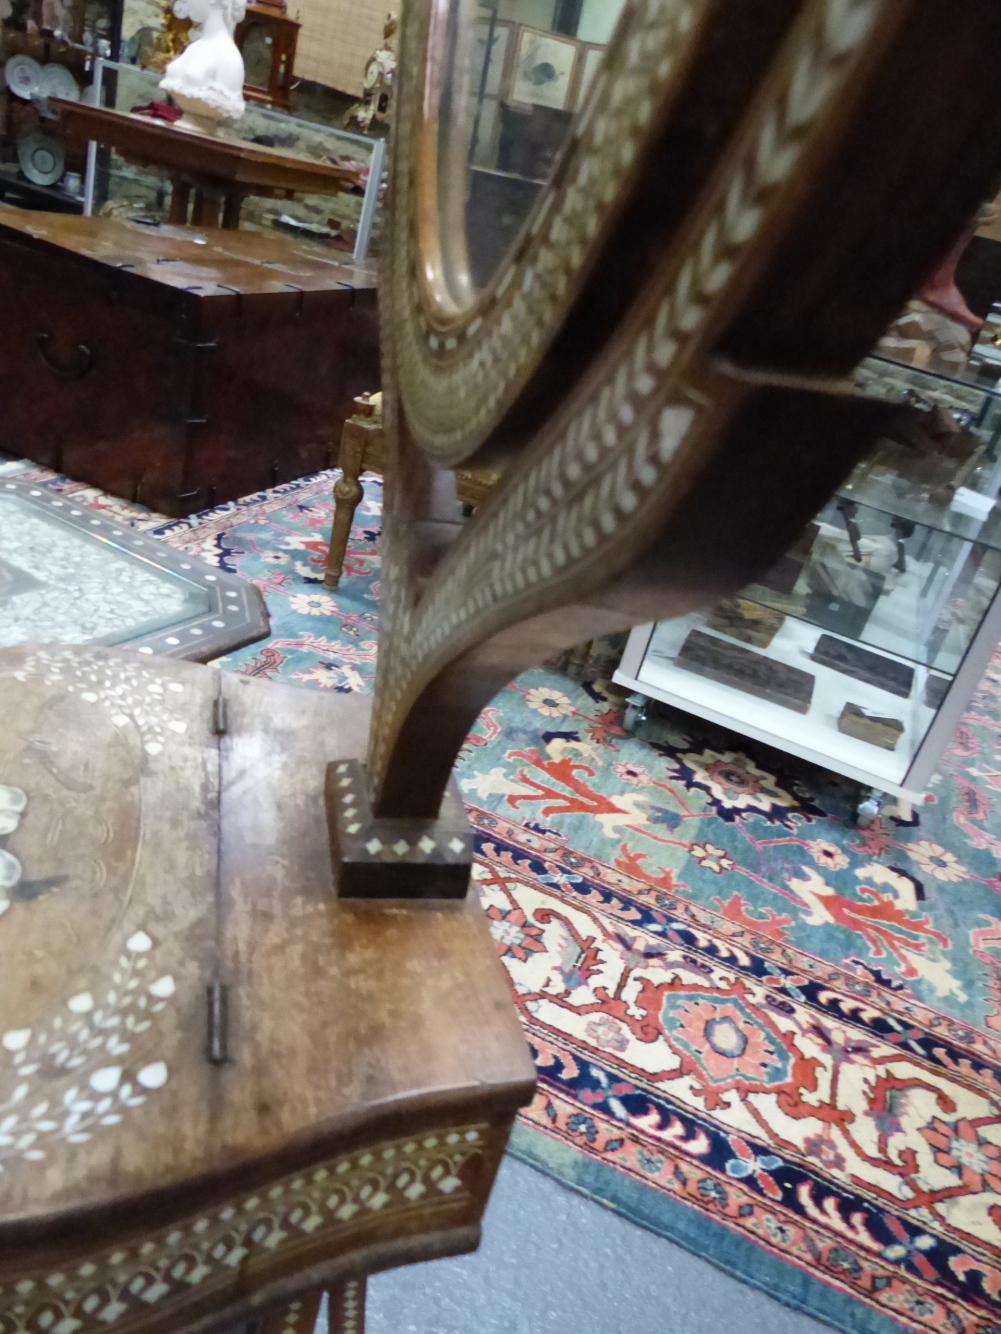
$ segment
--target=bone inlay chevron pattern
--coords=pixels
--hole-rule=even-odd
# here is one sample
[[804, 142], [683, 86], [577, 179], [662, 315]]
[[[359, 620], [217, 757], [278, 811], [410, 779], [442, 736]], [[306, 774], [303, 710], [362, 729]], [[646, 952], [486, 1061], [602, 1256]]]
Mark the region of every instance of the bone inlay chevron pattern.
[[682, 386], [682, 377], [714, 314], [726, 305], [751, 241], [762, 235], [786, 188], [795, 188], [795, 171], [811, 143], [811, 132], [846, 81], [886, 5], [886, 0], [826, 0], [808, 7], [792, 34], [793, 48], [783, 81], [772, 81], [746, 124], [727, 171], [719, 176], [684, 256], [652, 280], [644, 314], [631, 338], [616, 345], [594, 375], [588, 390], [550, 427], [531, 461], [512, 469], [503, 491], [438, 568], [415, 607], [393, 589], [387, 604], [394, 652], [382, 655], [371, 759], [376, 780], [384, 767], [401, 716], [427, 681], [470, 645], [514, 622], [541, 605], [559, 606], [572, 579], [580, 597], [581, 579], [592, 572], [596, 588], [607, 581], [622, 541], [636, 531], [637, 520], [667, 517], [673, 504], [672, 479], [684, 462], [685, 443], [695, 437], [705, 406]]

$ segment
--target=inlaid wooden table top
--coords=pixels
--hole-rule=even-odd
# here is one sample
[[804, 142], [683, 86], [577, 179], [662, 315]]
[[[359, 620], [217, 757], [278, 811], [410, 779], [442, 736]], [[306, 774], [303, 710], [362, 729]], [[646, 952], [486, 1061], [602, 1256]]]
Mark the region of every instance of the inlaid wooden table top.
[[94, 141], [111, 146], [130, 160], [163, 166], [168, 171], [215, 180], [221, 188], [244, 187], [247, 193], [255, 193], [259, 188], [315, 194], [336, 194], [361, 184], [357, 170], [296, 157], [265, 146], [180, 129], [166, 122], [83, 103], [52, 99], [67, 137], [78, 142]]
[[216, 287], [221, 292], [288, 293], [291, 286], [307, 291], [342, 286], [366, 289], [376, 287], [375, 265], [351, 262], [347, 255], [328, 254], [317, 246], [287, 238], [248, 232], [163, 225], [155, 228], [114, 219], [55, 214], [10, 208], [0, 211], [0, 240], [56, 246], [118, 269], [125, 269], [170, 287], [188, 289], [196, 285], [204, 296]]
[[371, 700], [274, 685], [215, 670], [112, 650], [45, 647], [0, 652], [0, 1166], [1, 1278], [24, 1245], [35, 1255], [52, 1222], [72, 1216], [97, 1234], [127, 1226], [130, 1215], [167, 1224], [173, 1210], [196, 1208], [330, 1152], [350, 1150], [361, 1128], [391, 1136], [514, 1109], [529, 1096], [535, 1075], [495, 950], [476, 902], [351, 904], [334, 898], [323, 798], [325, 764], [363, 751]]

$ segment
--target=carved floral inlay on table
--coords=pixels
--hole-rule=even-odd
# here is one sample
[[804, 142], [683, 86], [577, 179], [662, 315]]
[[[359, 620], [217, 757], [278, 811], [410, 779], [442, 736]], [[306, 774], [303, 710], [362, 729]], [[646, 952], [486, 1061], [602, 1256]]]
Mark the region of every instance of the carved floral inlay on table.
[[[31, 1016], [5, 1013], [0, 1018], [0, 1173], [15, 1160], [25, 1163], [45, 1161], [53, 1143], [83, 1144], [114, 1127], [168, 1081], [169, 1069], [157, 1042], [157, 1020], [176, 995], [174, 975], [156, 967], [156, 931], [125, 919], [142, 841], [142, 810], [118, 816], [126, 834], [134, 826], [123, 855], [105, 851], [114, 833], [100, 812], [89, 808], [91, 776], [85, 768], [62, 769], [44, 724], [59, 730], [65, 717], [49, 705], [41, 710], [42, 723], [29, 729], [28, 756], [38, 768], [40, 786], [35, 792], [0, 771], [0, 943], [11, 949], [21, 928], [13, 908], [29, 909], [49, 895], [63, 895], [63, 921], [72, 933], [73, 891], [92, 883], [105, 886], [119, 945], [102, 953], [104, 971], [83, 987], [70, 984], [58, 1002]], [[96, 745], [103, 733], [117, 741], [122, 788], [133, 791], [145, 766], [164, 755], [189, 729], [181, 713], [186, 688], [139, 661], [109, 661], [77, 649], [40, 649], [3, 674], [5, 698], [18, 708], [17, 686], [37, 682], [62, 692], [72, 708], [101, 716], [87, 725]], [[18, 831], [31, 815], [34, 801], [47, 831], [46, 850], [53, 864], [40, 867], [23, 861], [16, 851]], [[74, 818], [95, 829], [90, 842], [73, 842]], [[66, 864], [64, 848], [72, 844], [85, 870]], [[24, 751], [5, 765], [25, 765]], [[64, 827], [68, 835], [61, 847], [58, 835]]]

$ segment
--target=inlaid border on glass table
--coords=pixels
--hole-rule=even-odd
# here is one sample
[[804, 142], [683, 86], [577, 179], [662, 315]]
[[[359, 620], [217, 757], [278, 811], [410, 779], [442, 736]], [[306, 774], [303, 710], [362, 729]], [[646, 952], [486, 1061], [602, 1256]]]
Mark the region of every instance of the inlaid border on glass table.
[[0, 480], [0, 492], [14, 496], [47, 516], [115, 549], [140, 560], [209, 596], [208, 610], [180, 622], [131, 639], [117, 642], [116, 647], [196, 662], [206, 662], [266, 637], [270, 632], [270, 622], [263, 597], [254, 584], [171, 547], [165, 543], [125, 524], [73, 505], [73, 501], [29, 483]]

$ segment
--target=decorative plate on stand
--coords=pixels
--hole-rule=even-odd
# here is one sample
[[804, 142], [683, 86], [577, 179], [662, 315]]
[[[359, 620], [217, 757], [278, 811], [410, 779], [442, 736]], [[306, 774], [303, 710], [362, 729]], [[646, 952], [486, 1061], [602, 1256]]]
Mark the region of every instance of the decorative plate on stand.
[[24, 100], [33, 100], [40, 95], [42, 72], [42, 67], [30, 57], [23, 55], [14, 55], [4, 65], [4, 75], [7, 86], [14, 95]]
[[18, 140], [17, 147], [19, 165], [25, 177], [34, 184], [42, 186], [52, 185], [61, 178], [65, 168], [65, 157], [63, 147], [50, 136], [41, 132], [33, 132]]
[[50, 63], [41, 69], [40, 96], [47, 98], [57, 98], [75, 102], [80, 100], [81, 94], [79, 86], [71, 71], [64, 66], [57, 63]]

